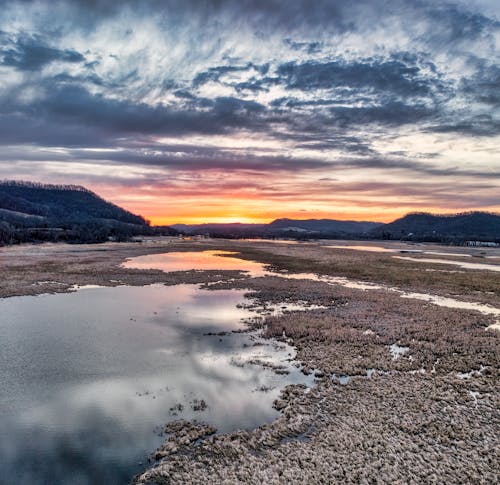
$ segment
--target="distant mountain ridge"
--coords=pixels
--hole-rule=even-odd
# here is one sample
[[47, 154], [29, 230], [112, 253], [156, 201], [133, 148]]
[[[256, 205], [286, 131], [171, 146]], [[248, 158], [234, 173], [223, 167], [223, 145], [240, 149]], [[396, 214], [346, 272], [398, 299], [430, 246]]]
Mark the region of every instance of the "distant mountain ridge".
[[300, 220], [281, 218], [267, 224], [217, 223], [211, 223], [191, 225], [181, 224], [175, 224], [170, 226], [188, 235], [203, 234], [240, 237], [265, 236], [269, 237], [276, 236], [285, 236], [296, 237], [301, 235], [334, 236], [347, 236], [367, 234], [371, 230], [383, 224], [382, 223], [359, 221], [345, 221], [329, 219], [316, 219]]
[[290, 231], [288, 232], [299, 231], [316, 232], [322, 234], [364, 234], [382, 225], [382, 223], [363, 221], [350, 221], [327, 219], [316, 219], [298, 220], [283, 218], [271, 222], [267, 227], [267, 231]]
[[268, 224], [249, 224], [239, 223], [221, 224], [211, 223], [191, 225], [181, 224], [153, 227], [144, 218], [105, 200], [83, 186], [44, 184], [20, 181], [0, 181], [0, 244], [37, 241], [100, 242], [110, 239], [121, 240], [137, 235], [175, 235], [181, 232], [188, 235], [208, 235], [214, 237], [241, 238], [262, 237], [266, 238], [323, 239], [383, 239], [462, 243], [468, 240], [500, 242], [500, 214], [476, 211], [449, 215], [423, 213], [411, 213], [388, 224], [366, 221], [346, 221], [330, 219], [306, 219], [302, 220], [285, 218], [277, 219]]
[[266, 227], [266, 224], [225, 223], [206, 223], [204, 224], [196, 224], [192, 225], [182, 224], [176, 224], [169, 226], [188, 235], [201, 235], [208, 234], [217, 236], [236, 237], [248, 237], [261, 236]]
[[471, 212], [451, 215], [439, 215], [427, 213], [411, 213], [393, 222], [387, 224], [367, 221], [346, 221], [330, 219], [313, 219], [301, 220], [284, 218], [278, 219], [268, 224], [209, 224], [189, 225], [179, 224], [171, 226], [188, 235], [203, 234], [218, 237], [285, 237], [297, 239], [338, 238], [385, 239], [444, 242], [463, 242], [467, 240], [492, 241], [500, 241], [500, 215], [486, 212]]

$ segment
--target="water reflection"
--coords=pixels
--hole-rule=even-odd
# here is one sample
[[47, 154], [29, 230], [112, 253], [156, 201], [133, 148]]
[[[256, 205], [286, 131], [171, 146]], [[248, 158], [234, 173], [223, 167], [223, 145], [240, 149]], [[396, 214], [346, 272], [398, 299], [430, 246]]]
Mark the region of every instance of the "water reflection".
[[[272, 402], [287, 383], [304, 382], [306, 378], [288, 360], [295, 355], [291, 347], [281, 344], [278, 348], [254, 334], [230, 333], [242, 327], [241, 320], [253, 315], [246, 309], [236, 307], [245, 302], [243, 291], [223, 290], [212, 291], [202, 290], [193, 285], [164, 286], [155, 285], [146, 287], [88, 288], [69, 294], [47, 295], [0, 300], [0, 365], [2, 369], [0, 383], [0, 483], [60, 484], [127, 483], [133, 474], [143, 470], [145, 457], [161, 443], [157, 426], [178, 418], [206, 420], [223, 432], [241, 428], [251, 428], [274, 419], [276, 413], [272, 408]], [[236, 359], [243, 363], [255, 359], [271, 361], [287, 367], [289, 375], [280, 375], [256, 365], [233, 365]], [[204, 410], [195, 410], [194, 401], [203, 399], [209, 406]], [[202, 335], [221, 331], [231, 332], [226, 335]], [[268, 392], [258, 392], [260, 388], [272, 389]]]
[[[489, 326], [488, 329], [500, 330], [500, 309], [488, 305], [475, 302], [466, 302], [447, 297], [422, 293], [408, 293], [398, 288], [367, 282], [352, 280], [347, 278], [309, 273], [297, 273], [275, 272], [268, 269], [261, 263], [239, 259], [234, 256], [227, 258], [222, 254], [235, 255], [239, 253], [216, 251], [203, 251], [204, 256], [198, 260], [207, 263], [199, 269], [211, 268], [223, 263], [223, 259], [231, 259], [233, 264], [239, 261], [242, 269], [248, 272], [250, 276], [271, 276], [289, 279], [304, 279], [323, 282], [328, 284], [339, 285], [349, 288], [364, 290], [383, 290], [396, 293], [405, 298], [424, 300], [436, 305], [451, 308], [460, 308], [479, 312], [485, 315], [491, 315], [496, 317], [496, 323]], [[162, 256], [177, 254], [171, 261], [177, 261], [184, 253], [168, 253], [164, 255], [151, 255], [148, 259], [148, 267], [165, 271], [174, 271], [168, 263], [169, 259]], [[142, 267], [144, 255], [133, 259], [126, 263], [127, 267], [134, 268]], [[456, 262], [462, 264], [470, 264], [475, 265], [475, 263]], [[420, 259], [405, 258], [417, 261], [423, 261]], [[491, 265], [496, 268], [500, 267]]]
[[271, 276], [289, 279], [302, 279], [326, 282], [332, 284], [340, 284], [349, 288], [364, 289], [377, 289], [382, 287], [375, 284], [349, 280], [348, 278], [319, 275], [312, 273], [296, 273], [278, 272], [270, 270], [267, 265], [254, 261], [246, 260], [236, 257], [239, 253], [226, 251], [209, 251], [198, 252], [173, 252], [135, 257], [126, 261], [123, 266], [130, 269], [158, 269], [167, 272], [195, 270], [237, 270], [242, 271], [253, 277]]
[[197, 270], [198, 271], [202, 270], [231, 271], [242, 271], [250, 273], [253, 276], [265, 276], [267, 273], [263, 264], [252, 261], [248, 261], [237, 258], [231, 256], [239, 253], [227, 251], [212, 251], [187, 252], [171, 252], [160, 254], [153, 254], [136, 257], [123, 263], [124, 268], [137, 269], [157, 269], [168, 272]]

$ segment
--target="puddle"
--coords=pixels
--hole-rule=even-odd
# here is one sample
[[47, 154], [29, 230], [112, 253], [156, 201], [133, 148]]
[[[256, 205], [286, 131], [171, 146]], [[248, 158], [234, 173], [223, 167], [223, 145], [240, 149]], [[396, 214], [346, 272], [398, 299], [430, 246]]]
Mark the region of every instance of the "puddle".
[[402, 356], [409, 352], [409, 347], [400, 346], [396, 344], [393, 344], [389, 346], [389, 350], [392, 357], [392, 360], [396, 360], [400, 358]]
[[481, 365], [479, 369], [477, 370], [472, 370], [468, 372], [464, 373], [458, 372], [460, 373], [456, 373], [457, 378], [462, 379], [469, 379], [474, 377], [478, 377], [482, 375], [484, 371], [488, 367]]
[[299, 301], [297, 302], [287, 302], [268, 304], [263, 305], [254, 309], [261, 315], [266, 315], [281, 316], [287, 312], [304, 311], [322, 309], [327, 309], [328, 307], [322, 305], [318, 305], [310, 304], [304, 301]]
[[[395, 248], [372, 245], [325, 245], [321, 247], [340, 249], [345, 249], [361, 251], [384, 253], [420, 254], [435, 255], [441, 256], [460, 257], [469, 258], [473, 256], [472, 254], [455, 252], [437, 251], [421, 249]], [[488, 258], [494, 258], [497, 256], [484, 256]]]
[[264, 276], [269, 273], [263, 264], [257, 262], [245, 260], [231, 256], [239, 253], [228, 251], [200, 251], [198, 252], [172, 252], [146, 255], [133, 258], [126, 261], [123, 266], [129, 269], [155, 269], [167, 272], [186, 271], [241, 271], [249, 273], [253, 277]]
[[457, 257], [467, 257], [465, 258], [472, 257], [472, 255], [470, 254], [462, 253], [458, 253], [434, 251], [423, 251], [423, 254], [435, 255]]
[[296, 240], [274, 239], [270, 239], [248, 238], [246, 239], [238, 239], [238, 242], [247, 242], [268, 243], [289, 244], [301, 244], [301, 241]]
[[338, 376], [335, 374], [332, 375], [332, 380], [337, 382], [342, 385], [347, 385], [350, 381], [352, 377], [347, 375], [342, 375]]

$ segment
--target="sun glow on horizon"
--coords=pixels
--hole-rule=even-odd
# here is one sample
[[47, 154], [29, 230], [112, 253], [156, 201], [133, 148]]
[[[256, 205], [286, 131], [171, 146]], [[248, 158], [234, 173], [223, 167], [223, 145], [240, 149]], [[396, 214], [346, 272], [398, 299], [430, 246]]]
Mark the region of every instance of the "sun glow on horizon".
[[[239, 217], [225, 216], [223, 215], [202, 217], [195, 215], [185, 215], [145, 217], [150, 221], [152, 225], [166, 226], [176, 224], [185, 224], [189, 225], [206, 224], [231, 224], [235, 223], [248, 224], [269, 224], [275, 220], [284, 218], [296, 220], [315, 219], [329, 219], [349, 221], [366, 221], [388, 223], [413, 212], [426, 212], [434, 214], [455, 214], [463, 211], [459, 209], [455, 210], [444, 209], [437, 207], [425, 207], [419, 209], [409, 208], [405, 210], [386, 211], [380, 210], [369, 212], [364, 211], [360, 213], [356, 212], [334, 212], [308, 213], [304, 212], [298, 213], [291, 213], [284, 211], [265, 217], [260, 217], [251, 215]], [[500, 212], [500, 208], [493, 208], [491, 212]], [[485, 210], [482, 208], [476, 210]]]
[[377, 8], [372, 0], [347, 1], [243, 2], [133, 2], [87, 2], [63, 0], [59, 2], [8, 0], [0, 11], [0, 179], [22, 179], [45, 183], [80, 185], [157, 225], [216, 223], [268, 223], [279, 218], [390, 222], [414, 211], [447, 214], [477, 210], [500, 213], [500, 133], [498, 121], [498, 23], [500, 4], [492, 0], [393, 1], [390, 8]]

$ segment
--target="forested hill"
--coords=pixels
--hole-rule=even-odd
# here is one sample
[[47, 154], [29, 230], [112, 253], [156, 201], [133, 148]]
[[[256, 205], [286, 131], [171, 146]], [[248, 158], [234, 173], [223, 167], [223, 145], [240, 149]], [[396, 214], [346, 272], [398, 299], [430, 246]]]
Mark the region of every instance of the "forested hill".
[[0, 244], [42, 240], [61, 240], [79, 242], [97, 242], [111, 238], [122, 239], [135, 235], [149, 233], [151, 228], [145, 219], [108, 202], [84, 187], [68, 185], [46, 185], [28, 182], [10, 181], [0, 181]]
[[492, 241], [500, 241], [500, 215], [486, 212], [468, 212], [451, 215], [438, 215], [427, 213], [415, 213], [409, 214], [388, 224], [379, 227], [371, 231], [370, 235], [377, 238], [394, 239], [407, 239], [444, 242], [451, 241], [473, 240]]

